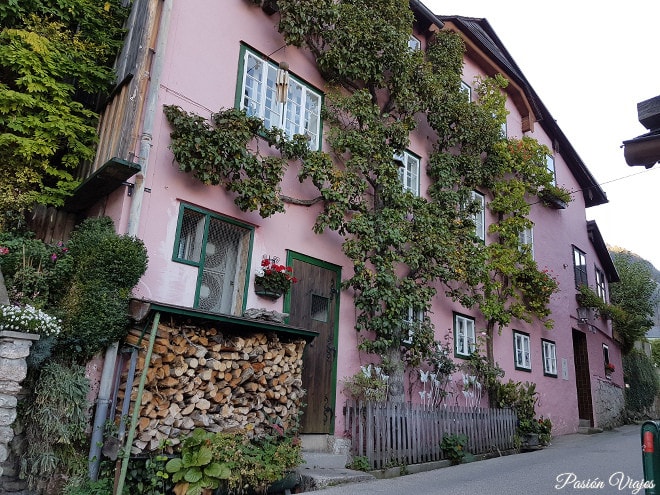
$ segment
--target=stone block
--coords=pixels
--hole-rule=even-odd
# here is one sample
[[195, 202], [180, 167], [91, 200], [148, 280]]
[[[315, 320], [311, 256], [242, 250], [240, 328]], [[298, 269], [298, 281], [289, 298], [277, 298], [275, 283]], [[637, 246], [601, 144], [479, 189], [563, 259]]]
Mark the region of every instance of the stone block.
[[17, 398], [13, 395], [3, 394], [5, 393], [0, 392], [0, 408], [15, 408], [17, 405]]
[[1, 377], [0, 378], [0, 393], [16, 394], [16, 393], [20, 392], [21, 388], [20, 384], [18, 382]]
[[8, 426], [0, 426], [0, 443], [9, 444], [9, 442], [13, 439], [14, 435], [14, 431], [12, 427]]
[[30, 349], [32, 342], [30, 341], [5, 340], [0, 342], [0, 358], [15, 359], [24, 359], [29, 355]]
[[27, 376], [27, 364], [25, 360], [21, 359], [12, 359], [0, 358], [0, 380], [13, 380], [20, 383]]
[[0, 443], [0, 462], [4, 462], [8, 457], [8, 450], [6, 446]]
[[17, 414], [15, 408], [0, 408], [0, 426], [9, 426], [13, 423], [16, 418]]

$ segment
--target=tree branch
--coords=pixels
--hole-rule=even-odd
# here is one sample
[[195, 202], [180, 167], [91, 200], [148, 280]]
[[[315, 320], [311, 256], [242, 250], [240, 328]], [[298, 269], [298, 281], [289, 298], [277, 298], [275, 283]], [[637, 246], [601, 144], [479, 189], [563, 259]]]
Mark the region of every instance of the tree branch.
[[287, 196], [283, 195], [279, 195], [281, 200], [286, 203], [300, 205], [309, 207], [324, 200], [322, 196], [311, 199], [300, 199]]

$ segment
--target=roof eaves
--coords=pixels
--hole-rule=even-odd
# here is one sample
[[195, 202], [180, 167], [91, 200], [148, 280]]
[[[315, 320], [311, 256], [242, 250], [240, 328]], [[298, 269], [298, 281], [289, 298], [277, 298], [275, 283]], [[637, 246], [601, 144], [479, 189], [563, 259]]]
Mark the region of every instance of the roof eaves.
[[620, 278], [605, 242], [595, 221], [593, 220], [587, 220], [587, 232], [590, 240], [595, 250], [601, 265], [606, 274], [608, 282], [619, 282]]

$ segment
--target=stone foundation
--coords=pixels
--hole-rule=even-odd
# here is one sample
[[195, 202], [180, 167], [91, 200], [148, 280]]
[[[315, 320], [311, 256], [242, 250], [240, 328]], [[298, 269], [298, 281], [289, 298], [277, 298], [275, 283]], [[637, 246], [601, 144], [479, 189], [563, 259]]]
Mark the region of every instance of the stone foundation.
[[624, 390], [620, 387], [607, 380], [601, 379], [597, 379], [595, 385], [596, 390], [594, 418], [596, 427], [606, 429], [615, 427], [622, 424], [622, 415], [625, 407]]
[[0, 331], [0, 494], [14, 493], [18, 494], [25, 493], [25, 485], [18, 480], [17, 463], [17, 455], [12, 455], [11, 447], [15, 432], [13, 426], [16, 416], [16, 408], [18, 401], [18, 396], [21, 390], [20, 384], [25, 378], [27, 374], [27, 366], [26, 359], [29, 354], [32, 343], [40, 339], [38, 335], [7, 331]]

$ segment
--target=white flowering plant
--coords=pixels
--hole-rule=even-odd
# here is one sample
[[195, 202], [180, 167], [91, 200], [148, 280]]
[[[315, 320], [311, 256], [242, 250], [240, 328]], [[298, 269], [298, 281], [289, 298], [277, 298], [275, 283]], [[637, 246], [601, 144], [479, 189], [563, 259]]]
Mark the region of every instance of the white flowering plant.
[[0, 331], [12, 331], [37, 334], [45, 337], [58, 335], [61, 330], [61, 320], [50, 315], [28, 304], [23, 306], [5, 305], [0, 305]]

